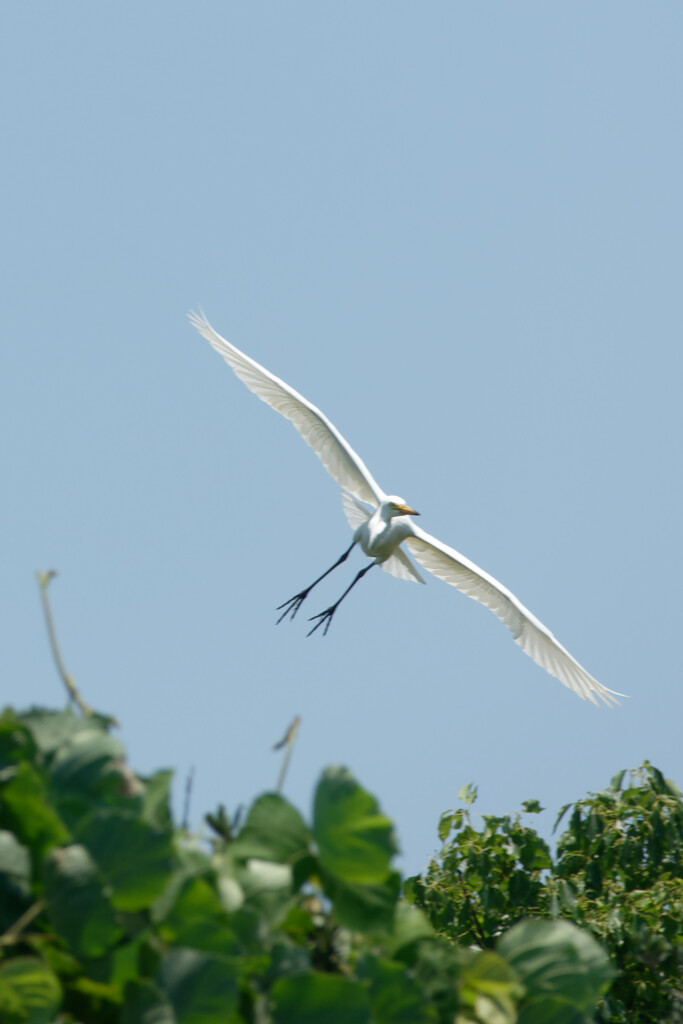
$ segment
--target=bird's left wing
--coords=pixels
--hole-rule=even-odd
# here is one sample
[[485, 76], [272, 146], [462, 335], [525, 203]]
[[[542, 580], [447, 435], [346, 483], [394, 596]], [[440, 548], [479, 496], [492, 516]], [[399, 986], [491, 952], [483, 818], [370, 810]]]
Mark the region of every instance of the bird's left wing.
[[607, 705], [619, 703], [617, 696], [624, 696], [606, 688], [586, 671], [543, 624], [504, 586], [461, 554], [434, 538], [412, 523], [413, 535], [405, 541], [413, 557], [428, 571], [490, 609], [511, 631], [515, 641], [535, 662], [582, 698], [597, 704], [596, 695]]
[[331, 422], [321, 411], [292, 388], [234, 346], [216, 332], [204, 317], [191, 312], [189, 319], [191, 323], [223, 357], [246, 386], [262, 400], [291, 421], [305, 441], [311, 446], [329, 473], [340, 485], [361, 500], [377, 505], [385, 496], [363, 462]]

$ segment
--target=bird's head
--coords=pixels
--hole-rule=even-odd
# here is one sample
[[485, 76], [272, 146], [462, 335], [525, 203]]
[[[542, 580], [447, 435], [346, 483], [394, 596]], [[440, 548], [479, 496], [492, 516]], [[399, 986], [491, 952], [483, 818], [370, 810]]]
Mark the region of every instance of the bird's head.
[[389, 495], [384, 504], [389, 517], [391, 518], [406, 515], [415, 516], [420, 514], [416, 510], [406, 503], [404, 499], [396, 495]]

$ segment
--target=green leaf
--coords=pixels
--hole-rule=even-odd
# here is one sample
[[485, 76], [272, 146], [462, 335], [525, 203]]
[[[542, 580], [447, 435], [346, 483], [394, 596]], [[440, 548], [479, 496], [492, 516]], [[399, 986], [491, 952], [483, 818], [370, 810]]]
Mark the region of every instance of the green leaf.
[[110, 967], [108, 974], [108, 982], [122, 991], [127, 983], [136, 979], [143, 973], [141, 962], [144, 950], [150, 938], [150, 932], [146, 930], [139, 933], [130, 941], [117, 945], [111, 954]]
[[554, 833], [558, 827], [563, 818], [572, 805], [571, 803], [567, 803], [559, 811], [553, 826], [552, 832]]
[[335, 916], [340, 924], [353, 930], [370, 932], [391, 931], [394, 923], [394, 916], [401, 885], [400, 873], [391, 871], [382, 882], [373, 884], [353, 884], [321, 870], [320, 874], [324, 892], [332, 902]]
[[296, 891], [293, 869], [290, 864], [255, 858], [251, 858], [243, 864], [231, 864], [227, 858], [219, 875], [219, 893], [224, 906], [232, 898], [240, 897], [244, 902], [245, 908], [260, 915], [264, 923], [279, 920], [291, 905]]
[[452, 828], [455, 823], [457, 814], [462, 812], [451, 811], [443, 812], [440, 818], [437, 830], [438, 835], [441, 842], [444, 842], [447, 838]]
[[180, 946], [189, 947], [205, 952], [236, 956], [241, 952], [241, 946], [231, 926], [229, 917], [223, 908], [218, 894], [206, 878], [196, 877], [185, 881], [174, 904], [161, 923], [159, 930], [164, 941]]
[[53, 783], [58, 791], [76, 790], [95, 795], [101, 791], [103, 783], [111, 781], [113, 772], [118, 778], [118, 764], [124, 760], [124, 748], [114, 737], [103, 731], [91, 727], [78, 731], [75, 735], [58, 747], [52, 760], [50, 771]]
[[28, 849], [19, 842], [11, 831], [0, 830], [0, 935], [7, 930], [26, 910], [30, 901], [31, 889], [31, 863]]
[[571, 911], [574, 909], [577, 903], [577, 898], [573, 886], [567, 880], [561, 879], [559, 886], [559, 894], [563, 907]]
[[79, 733], [96, 729], [104, 732], [104, 726], [100, 718], [92, 717], [84, 717], [80, 714], [75, 713], [71, 708], [58, 712], [43, 708], [34, 708], [21, 716], [21, 721], [26, 725], [34, 739], [37, 747], [43, 754], [49, 757], [59, 748], [69, 742]]
[[520, 980], [518, 974], [502, 956], [492, 951], [487, 950], [480, 952], [468, 963], [463, 968], [461, 978], [463, 985], [491, 996], [503, 994], [511, 995], [514, 991], [520, 988]]
[[585, 1013], [560, 998], [544, 998], [523, 1007], [516, 1019], [517, 1024], [590, 1024], [594, 1019], [594, 1015]]
[[387, 948], [394, 956], [407, 948], [424, 939], [434, 939], [434, 931], [424, 911], [400, 899], [396, 906], [393, 932], [386, 940]]
[[320, 863], [327, 873], [346, 883], [372, 885], [384, 882], [390, 870], [390, 861], [396, 850], [392, 822], [381, 813], [375, 798], [361, 788], [347, 769], [334, 767], [325, 771], [317, 787], [314, 802], [314, 837], [318, 846]]
[[357, 966], [357, 974], [360, 979], [366, 981], [369, 987], [373, 1024], [431, 1024], [438, 1019], [435, 1007], [425, 999], [424, 995], [413, 978], [408, 975], [405, 965], [374, 956], [367, 955], [361, 959]]
[[49, 967], [38, 958], [30, 957], [17, 957], [6, 962], [0, 968], [0, 1021], [11, 1020], [10, 1014], [15, 1014], [17, 1020], [24, 1021], [28, 1024], [49, 1024], [53, 1019], [62, 1002], [62, 992], [58, 979]]
[[162, 830], [170, 829], [173, 823], [170, 809], [171, 789], [174, 773], [170, 770], [160, 770], [149, 778], [141, 780], [144, 787], [142, 798], [142, 816], [144, 820]]
[[343, 976], [313, 972], [304, 972], [279, 978], [271, 989], [272, 1016], [274, 1024], [370, 1024], [372, 1019], [368, 994], [359, 983]]
[[299, 813], [291, 804], [278, 794], [268, 793], [257, 799], [250, 809], [247, 818], [236, 839], [229, 848], [230, 855], [241, 859], [254, 858], [282, 863], [290, 863], [307, 854], [310, 837], [309, 831]]
[[615, 975], [605, 952], [589, 932], [563, 920], [550, 921], [528, 920], [518, 924], [503, 935], [497, 944], [497, 950], [518, 973], [526, 988], [528, 1000], [551, 997], [562, 998], [577, 1009], [586, 1010], [592, 1007]]
[[0, 830], [0, 874], [3, 886], [10, 887], [23, 895], [28, 895], [30, 891], [30, 884], [31, 876], [29, 851], [17, 839], [13, 833], [5, 830]]
[[121, 937], [123, 930], [117, 923], [115, 913], [105, 895], [94, 864], [87, 850], [81, 845], [72, 845], [52, 852], [45, 862], [45, 891], [48, 902], [48, 912], [56, 931], [62, 936], [73, 951], [88, 958], [95, 958], [103, 955]]
[[236, 975], [232, 967], [222, 959], [206, 955], [190, 949], [173, 949], [163, 957], [157, 977], [157, 984], [172, 1005], [175, 1016], [173, 1024], [241, 1024], [243, 1019], [238, 1012], [239, 989]]
[[518, 998], [523, 990], [516, 973], [503, 958], [488, 950], [472, 954], [466, 959], [460, 953], [462, 965], [459, 989], [461, 1007], [469, 1012], [462, 1014], [462, 1021], [476, 1021], [480, 1024], [516, 1024]]
[[0, 779], [4, 778], [6, 769], [23, 761], [32, 759], [35, 755], [35, 743], [29, 731], [11, 708], [5, 708], [0, 716]]
[[472, 783], [463, 786], [458, 789], [457, 794], [458, 798], [468, 805], [472, 805], [476, 801], [478, 794], [478, 788]]
[[128, 811], [117, 808], [105, 808], [91, 813], [76, 830], [75, 838], [88, 849], [102, 876], [112, 888], [111, 902], [115, 908], [131, 912], [145, 908], [161, 893], [169, 878], [174, 864], [171, 835], [134, 816]]
[[121, 1024], [177, 1024], [172, 1006], [164, 994], [160, 992], [154, 983], [146, 979], [131, 981], [126, 985], [124, 1003], [121, 1016]]
[[30, 849], [34, 864], [39, 864], [45, 854], [53, 847], [68, 842], [69, 833], [61, 819], [51, 806], [46, 782], [36, 768], [26, 761], [17, 766], [16, 772], [9, 782], [4, 785], [1, 792], [3, 816], [3, 822], [7, 824], [23, 844]]

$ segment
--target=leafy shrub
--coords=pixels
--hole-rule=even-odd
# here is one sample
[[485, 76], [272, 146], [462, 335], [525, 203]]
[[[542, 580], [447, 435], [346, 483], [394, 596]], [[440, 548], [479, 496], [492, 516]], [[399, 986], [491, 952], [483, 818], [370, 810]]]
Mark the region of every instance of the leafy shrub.
[[[445, 844], [439, 858], [433, 861], [424, 876], [408, 880], [405, 891], [427, 914], [436, 931], [457, 945], [472, 943], [505, 951], [505, 939], [497, 941], [502, 932], [524, 918], [570, 920], [600, 940], [620, 973], [598, 1007], [594, 1020], [614, 1024], [682, 1024], [683, 1012], [683, 800], [677, 787], [646, 761], [640, 769], [616, 775], [606, 790], [561, 809], [555, 828], [568, 815], [568, 826], [559, 839], [555, 859], [543, 839], [518, 816], [483, 816], [483, 828], [474, 827], [468, 807], [477, 794], [466, 786], [460, 793], [466, 807], [442, 815], [439, 834]], [[523, 811], [531, 813], [541, 810], [536, 801], [527, 801]]]
[[[280, 794], [268, 792], [253, 803], [240, 828], [222, 810], [208, 818], [212, 838], [198, 838], [173, 825], [169, 807], [170, 772], [142, 778], [131, 772], [106, 717], [34, 709], [21, 715], [7, 709], [0, 718], [0, 1021], [4, 1024], [231, 1024], [437, 1024], [499, 1024], [588, 1021], [615, 972], [591, 932], [562, 919], [521, 921], [498, 936], [495, 918], [507, 925], [517, 918], [513, 893], [522, 891], [500, 843], [488, 863], [501, 864], [496, 883], [506, 891], [498, 911], [493, 896], [482, 897], [486, 863], [472, 864], [483, 886], [467, 897], [489, 903], [482, 936], [464, 919], [464, 946], [444, 927], [427, 896], [436, 878], [411, 883], [427, 912], [400, 898], [401, 881], [391, 862], [396, 849], [392, 826], [373, 799], [344, 768], [327, 768], [316, 787], [310, 824]], [[530, 882], [522, 905], [526, 914], [542, 909], [537, 873], [545, 855], [528, 837]]]

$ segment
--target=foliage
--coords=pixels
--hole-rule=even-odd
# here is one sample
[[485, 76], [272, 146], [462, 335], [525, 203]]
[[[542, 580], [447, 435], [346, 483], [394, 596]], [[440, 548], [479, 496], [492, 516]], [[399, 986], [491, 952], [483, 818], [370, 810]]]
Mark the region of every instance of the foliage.
[[[502, 931], [524, 918], [568, 919], [599, 939], [609, 952], [620, 973], [601, 1002], [595, 1020], [615, 1024], [680, 1024], [683, 1019], [683, 800], [677, 787], [647, 762], [639, 769], [615, 776], [607, 790], [562, 808], [555, 827], [569, 814], [567, 827], [558, 842], [556, 858], [536, 831], [518, 817], [483, 816], [483, 827], [475, 828], [467, 806], [441, 816], [440, 835], [445, 847], [423, 877], [409, 880], [405, 891], [427, 914], [436, 931], [457, 945], [471, 943], [505, 952], [507, 936], [497, 941]], [[523, 805], [528, 814], [541, 810], [534, 800]], [[459, 794], [468, 806], [472, 801], [472, 790], [465, 789]]]
[[[278, 793], [265, 793], [252, 804], [241, 827], [222, 810], [208, 817], [212, 837], [202, 839], [174, 826], [169, 809], [170, 772], [139, 778], [129, 769], [107, 717], [38, 710], [19, 715], [7, 709], [0, 718], [0, 1020], [5, 1024], [227, 1024], [246, 1021], [252, 1024], [499, 1024], [588, 1021], [615, 973], [601, 947], [588, 931], [568, 921], [525, 920], [496, 938], [493, 913], [483, 920], [488, 940], [471, 949], [472, 923], [464, 946], [436, 933], [425, 912], [399, 897], [401, 881], [391, 862], [396, 850], [391, 822], [345, 768], [327, 768], [316, 787], [310, 824]], [[505, 924], [516, 918], [502, 846], [490, 860], [502, 864], [498, 883], [507, 891]], [[535, 912], [539, 901], [532, 885], [524, 907]], [[526, 868], [539, 869], [534, 854]]]
[[[683, 1021], [683, 798], [677, 787], [646, 761], [641, 768], [630, 773], [624, 787], [625, 771], [614, 777], [608, 789], [573, 805], [567, 828], [558, 841], [553, 908], [558, 904], [562, 915], [589, 929], [610, 949], [621, 974], [605, 1002], [604, 1020], [639, 1022], [665, 1021], [669, 1024]], [[558, 822], [569, 808], [562, 809]]]

